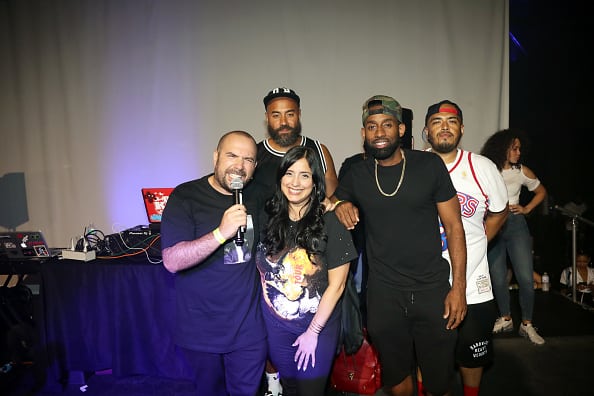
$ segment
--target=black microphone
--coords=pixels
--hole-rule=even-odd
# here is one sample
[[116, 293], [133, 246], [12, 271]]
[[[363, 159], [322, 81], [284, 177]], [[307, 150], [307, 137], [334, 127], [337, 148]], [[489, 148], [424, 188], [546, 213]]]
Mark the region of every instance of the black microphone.
[[[243, 204], [242, 193], [243, 186], [243, 182], [240, 177], [236, 177], [231, 181], [230, 186], [233, 191], [234, 200], [234, 204]], [[246, 230], [244, 226], [240, 226], [237, 231], [236, 235], [234, 239], [236, 245], [241, 247], [244, 243], [244, 234]]]

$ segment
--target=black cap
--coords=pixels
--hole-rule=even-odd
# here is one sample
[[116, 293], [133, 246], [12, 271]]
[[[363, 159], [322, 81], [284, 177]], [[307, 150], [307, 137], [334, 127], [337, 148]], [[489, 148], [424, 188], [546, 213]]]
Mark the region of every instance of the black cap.
[[266, 109], [270, 101], [276, 98], [283, 97], [292, 99], [296, 102], [299, 107], [300, 105], [300, 97], [296, 94], [294, 90], [288, 88], [282, 87], [272, 89], [264, 98], [263, 102]]
[[[455, 103], [451, 101], [447, 100], [443, 100], [439, 102], [428, 107], [427, 113], [425, 117], [425, 124], [427, 127], [427, 122], [431, 115], [442, 112], [448, 112], [456, 115], [459, 119], [461, 124], [463, 123], [463, 116], [462, 111], [459, 106]], [[444, 105], [450, 105], [455, 109], [444, 109], [440, 108]]]

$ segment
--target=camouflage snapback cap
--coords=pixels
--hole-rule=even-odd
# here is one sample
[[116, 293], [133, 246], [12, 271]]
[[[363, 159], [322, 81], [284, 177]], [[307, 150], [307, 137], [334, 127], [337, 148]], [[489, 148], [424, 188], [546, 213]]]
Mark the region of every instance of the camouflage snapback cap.
[[375, 95], [367, 100], [364, 104], [362, 108], [363, 109], [362, 120], [363, 125], [365, 125], [365, 121], [370, 115], [381, 114], [391, 115], [395, 117], [399, 122], [403, 122], [402, 119], [402, 108], [400, 104], [393, 98], [388, 96], [382, 95]]

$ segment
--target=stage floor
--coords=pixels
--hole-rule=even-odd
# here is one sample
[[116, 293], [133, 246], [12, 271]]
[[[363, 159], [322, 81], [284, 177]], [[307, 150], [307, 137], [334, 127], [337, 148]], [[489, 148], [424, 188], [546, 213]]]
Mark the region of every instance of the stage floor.
[[[554, 291], [546, 293], [537, 290], [534, 315], [534, 324], [547, 342], [539, 347], [518, 335], [519, 316], [518, 294], [517, 290], [512, 290], [512, 311], [515, 327], [513, 332], [496, 335], [494, 342], [496, 355], [494, 364], [485, 371], [480, 396], [487, 396], [575, 396], [594, 395], [592, 380], [594, 376], [594, 311], [585, 309]], [[101, 395], [118, 396], [166, 396], [171, 395], [186, 396], [199, 394], [192, 383], [142, 376], [122, 378], [115, 378], [111, 375], [103, 373], [91, 375], [85, 381], [85, 396]], [[1, 393], [11, 395], [69, 396], [80, 395], [82, 384], [72, 384], [62, 393], [31, 392], [33, 380], [30, 370], [20, 368], [9, 375], [0, 373]], [[459, 382], [454, 395], [462, 395]], [[377, 395], [384, 395], [380, 390]], [[10, 389], [14, 390], [6, 393]]]

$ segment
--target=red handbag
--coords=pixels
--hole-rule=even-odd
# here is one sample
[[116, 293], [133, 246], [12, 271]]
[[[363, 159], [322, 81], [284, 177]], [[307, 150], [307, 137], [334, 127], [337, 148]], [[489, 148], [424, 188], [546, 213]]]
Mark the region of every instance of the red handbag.
[[376, 349], [371, 345], [365, 337], [361, 346], [355, 354], [347, 355], [343, 347], [338, 355], [335, 359], [330, 378], [331, 387], [336, 391], [350, 393], [365, 395], [374, 395], [381, 387], [381, 368]]

